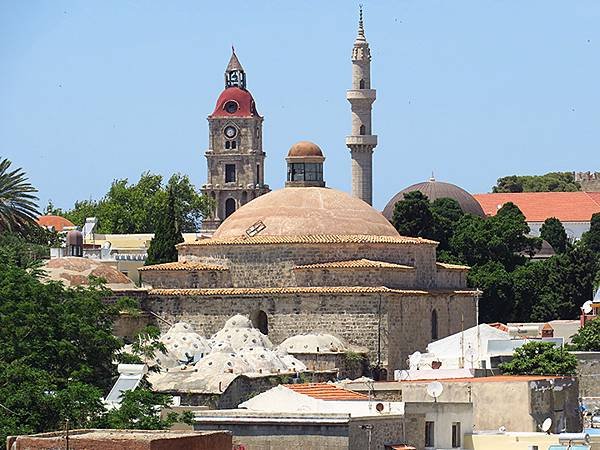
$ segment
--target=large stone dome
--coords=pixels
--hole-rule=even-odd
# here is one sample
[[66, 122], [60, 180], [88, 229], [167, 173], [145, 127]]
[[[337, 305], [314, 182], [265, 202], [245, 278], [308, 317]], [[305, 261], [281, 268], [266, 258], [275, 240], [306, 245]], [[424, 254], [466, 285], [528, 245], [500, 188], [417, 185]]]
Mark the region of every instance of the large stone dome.
[[104, 279], [108, 288], [113, 289], [131, 289], [135, 288], [133, 281], [113, 267], [91, 259], [80, 257], [61, 257], [46, 261], [43, 267], [45, 273], [44, 279], [57, 281], [61, 281], [66, 286], [82, 286], [89, 285], [89, 275]]
[[342, 235], [366, 235], [400, 237], [396, 230], [382, 214], [361, 200], [335, 189], [316, 187], [288, 187], [261, 196], [246, 204], [226, 219], [215, 232], [214, 238], [233, 238], [245, 236], [246, 230], [259, 220], [267, 227], [260, 232], [260, 236]]
[[440, 198], [450, 198], [456, 200], [460, 206], [463, 212], [482, 217], [486, 216], [481, 206], [473, 196], [463, 189], [453, 184], [444, 182], [437, 181], [433, 178], [428, 181], [412, 185], [400, 191], [388, 202], [383, 211], [383, 215], [389, 220], [392, 220], [394, 208], [396, 203], [404, 199], [404, 194], [413, 191], [419, 191], [428, 197], [431, 202]]

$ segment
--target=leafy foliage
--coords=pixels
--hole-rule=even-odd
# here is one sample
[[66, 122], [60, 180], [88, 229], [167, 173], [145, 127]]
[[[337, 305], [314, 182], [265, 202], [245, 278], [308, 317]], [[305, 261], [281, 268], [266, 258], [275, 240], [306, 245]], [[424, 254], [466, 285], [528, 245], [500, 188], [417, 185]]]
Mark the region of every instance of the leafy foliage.
[[[167, 206], [168, 191], [172, 191], [175, 202], [172, 208], [181, 232], [193, 232], [198, 230], [201, 219], [212, 210], [212, 202], [209, 198], [198, 193], [187, 176], [175, 173], [164, 186], [162, 175], [143, 173], [136, 184], [129, 184], [128, 179], [119, 179], [114, 181], [105, 197], [98, 201], [92, 200], [77, 201], [73, 209], [62, 214], [76, 225], [83, 225], [87, 217], [98, 217], [98, 233], [151, 233], [156, 231], [161, 217], [157, 212], [165, 210]], [[55, 207], [49, 205], [47, 209]]]
[[555, 192], [578, 191], [582, 188], [575, 180], [573, 172], [553, 172], [538, 176], [519, 176], [515, 175], [499, 178], [496, 185], [492, 188], [492, 192], [497, 193], [539, 192]]
[[35, 221], [40, 212], [37, 209], [37, 202], [38, 198], [34, 195], [37, 191], [29, 182], [24, 172], [21, 168], [11, 169], [11, 162], [7, 159], [0, 159], [0, 232], [15, 231], [13, 232], [22, 233], [23, 229], [35, 224]]
[[588, 321], [572, 338], [571, 342], [573, 349], [581, 351], [600, 351], [600, 318]]
[[593, 214], [591, 219], [590, 230], [583, 234], [582, 239], [586, 246], [592, 251], [599, 255], [600, 255], [600, 213]]
[[123, 342], [112, 334], [114, 321], [121, 310], [129, 310], [136, 305], [131, 299], [124, 298], [111, 306], [101, 300], [109, 294], [98, 279], [92, 279], [90, 287], [68, 288], [57, 282], [42, 283], [27, 266], [36, 264], [35, 255], [31, 254], [29, 245], [22, 238], [12, 235], [0, 235], [0, 449], [4, 448], [7, 435], [50, 431], [62, 428], [68, 418], [72, 427], [105, 427], [124, 423], [135, 424], [136, 428], [147, 428], [167, 427], [174, 419], [181, 420], [175, 414], [162, 420], [155, 413], [157, 408], [167, 404], [166, 397], [157, 397], [146, 388], [135, 391], [122, 413], [107, 413], [100, 399], [114, 383], [116, 375], [113, 363]]
[[417, 237], [431, 238], [434, 233], [434, 218], [430, 207], [429, 198], [419, 191], [413, 191], [404, 194], [404, 199], [396, 203], [393, 214], [392, 223], [401, 235]]
[[159, 414], [161, 410], [170, 408], [171, 399], [169, 395], [152, 392], [148, 389], [143, 388], [130, 391], [124, 392], [120, 408], [111, 410], [102, 418], [101, 422], [102, 428], [127, 429], [140, 429], [151, 430], [166, 429], [170, 427], [175, 423], [179, 421], [190, 424], [192, 423], [192, 417], [190, 412], [181, 415], [174, 412], [169, 412], [163, 417]]
[[150, 265], [177, 261], [177, 254], [176, 245], [184, 240], [179, 230], [178, 219], [176, 212], [176, 199], [174, 190], [169, 188], [167, 201], [165, 209], [161, 211], [159, 221], [154, 238], [152, 240], [148, 249], [148, 255], [145, 264]]
[[512, 360], [499, 366], [503, 374], [518, 375], [572, 375], [576, 374], [577, 360], [575, 356], [556, 346], [552, 342], [536, 341], [531, 341], [518, 348], [514, 351]]
[[[528, 257], [541, 247], [541, 239], [528, 236], [530, 229], [521, 211], [513, 203], [505, 203], [495, 216], [484, 219], [470, 214], [463, 214], [457, 203], [449, 199], [439, 199], [430, 204], [423, 194], [412, 192], [408, 199], [398, 202], [395, 209], [394, 224], [400, 233], [439, 240], [438, 260], [471, 265], [468, 277], [469, 286], [482, 290], [480, 315], [482, 321], [546, 321], [561, 318], [572, 318], [577, 316], [579, 306], [591, 297], [594, 280], [600, 269], [597, 255], [589, 247], [594, 245], [597, 235], [600, 248], [600, 214], [587, 234], [587, 242], [567, 245], [566, 234], [559, 221], [550, 219], [544, 224], [543, 231], [545, 237], [561, 250], [556, 256], [543, 261], [531, 261]], [[424, 221], [418, 215], [424, 215]]]
[[540, 237], [551, 245], [556, 253], [564, 253], [567, 248], [568, 240], [566, 232], [560, 220], [554, 217], [552, 217], [545, 220], [540, 230]]

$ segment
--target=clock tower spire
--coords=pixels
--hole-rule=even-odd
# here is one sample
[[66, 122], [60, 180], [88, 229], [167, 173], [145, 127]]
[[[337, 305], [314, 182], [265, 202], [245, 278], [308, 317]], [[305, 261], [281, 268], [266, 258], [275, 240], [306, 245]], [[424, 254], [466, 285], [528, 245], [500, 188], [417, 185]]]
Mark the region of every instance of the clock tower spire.
[[201, 192], [213, 199], [215, 208], [212, 215], [203, 221], [202, 232], [211, 233], [215, 231], [222, 221], [247, 202], [269, 191], [269, 186], [264, 183], [264, 160], [266, 155], [262, 148], [262, 127], [263, 117], [258, 114], [253, 97], [246, 87], [246, 74], [232, 46], [232, 54], [225, 71], [225, 88], [219, 96], [214, 111], [208, 116], [209, 128], [209, 147], [205, 154], [207, 161], [207, 182], [202, 187]]
[[377, 144], [377, 136], [372, 134], [372, 105], [376, 98], [376, 91], [371, 89], [370, 70], [371, 55], [369, 45], [365, 36], [362, 6], [360, 6], [358, 31], [352, 51], [352, 88], [348, 90], [346, 96], [351, 105], [351, 115], [352, 119], [351, 134], [346, 137], [346, 145], [350, 149], [352, 170], [352, 195], [361, 199], [371, 205], [372, 201], [372, 157], [373, 151]]

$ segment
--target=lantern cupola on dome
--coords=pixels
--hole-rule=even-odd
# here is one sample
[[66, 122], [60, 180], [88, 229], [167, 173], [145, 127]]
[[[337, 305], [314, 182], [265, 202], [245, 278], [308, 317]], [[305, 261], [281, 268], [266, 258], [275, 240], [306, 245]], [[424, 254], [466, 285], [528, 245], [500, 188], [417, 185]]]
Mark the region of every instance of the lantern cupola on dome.
[[302, 141], [292, 145], [286, 158], [287, 164], [287, 180], [285, 184], [286, 187], [325, 187], [325, 183], [323, 179], [323, 163], [325, 159], [321, 150], [316, 144], [306, 141]]

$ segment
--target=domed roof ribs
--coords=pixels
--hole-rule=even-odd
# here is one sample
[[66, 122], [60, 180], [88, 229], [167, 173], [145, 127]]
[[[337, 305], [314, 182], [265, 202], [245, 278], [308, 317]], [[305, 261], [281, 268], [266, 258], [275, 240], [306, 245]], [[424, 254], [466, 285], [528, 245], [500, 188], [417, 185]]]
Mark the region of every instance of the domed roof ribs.
[[244, 89], [246, 88], [246, 79], [245, 72], [238, 58], [232, 45], [232, 54], [231, 56], [225, 72], [225, 87], [238, 87]]

